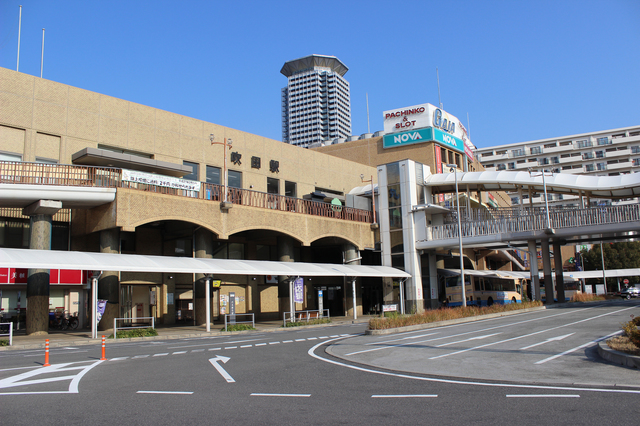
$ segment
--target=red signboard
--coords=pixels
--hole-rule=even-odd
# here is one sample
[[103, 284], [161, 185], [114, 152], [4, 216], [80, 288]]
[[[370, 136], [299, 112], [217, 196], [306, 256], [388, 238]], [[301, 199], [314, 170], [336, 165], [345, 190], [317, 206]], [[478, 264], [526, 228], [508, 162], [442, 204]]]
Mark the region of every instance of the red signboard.
[[[81, 285], [87, 283], [86, 274], [85, 272], [80, 270], [66, 270], [50, 269], [50, 284], [55, 285]], [[0, 284], [26, 284], [28, 276], [28, 269], [16, 268], [0, 268]]]

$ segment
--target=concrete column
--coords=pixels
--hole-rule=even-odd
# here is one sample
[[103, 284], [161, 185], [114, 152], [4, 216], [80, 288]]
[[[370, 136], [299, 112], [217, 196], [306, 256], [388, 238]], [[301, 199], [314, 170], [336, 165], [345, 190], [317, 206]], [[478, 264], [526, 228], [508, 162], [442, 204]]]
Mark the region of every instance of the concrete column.
[[[171, 325], [175, 324], [176, 316], [176, 312], [175, 305], [176, 307], [175, 288], [175, 279], [173, 274], [168, 274], [164, 273], [163, 276], [163, 281], [161, 295], [162, 299], [158, 301], [158, 306], [162, 306], [162, 323], [165, 325]], [[169, 294], [173, 295], [173, 303], [169, 304], [167, 303]]]
[[557, 299], [558, 303], [564, 303], [565, 301], [564, 281], [563, 276], [563, 263], [561, 251], [561, 245], [559, 241], [554, 241], [553, 246], [554, 260], [556, 284], [557, 295]]
[[[351, 277], [346, 279], [344, 284], [346, 301], [346, 310], [345, 315], [355, 318], [362, 315], [362, 306], [361, 291], [358, 280], [356, 280], [356, 300], [355, 305], [356, 313], [355, 317], [353, 311], [354, 305], [352, 286], [352, 281], [355, 277]], [[345, 265], [360, 265], [359, 252], [356, 247], [350, 244], [345, 244], [343, 247], [344, 261]]]
[[533, 290], [532, 293], [533, 300], [541, 300], [539, 275], [537, 253], [537, 245], [535, 240], [528, 240], [528, 250], [530, 258], [531, 285]]
[[[50, 274], [49, 269], [29, 269], [27, 281], [27, 299], [26, 332], [30, 335], [48, 335], [49, 294]], [[23, 214], [30, 217], [30, 238], [29, 249], [51, 250], [52, 216], [62, 207], [62, 203], [58, 201], [41, 200], [23, 209]]]
[[[204, 274], [196, 273], [195, 276], [195, 292], [194, 299], [195, 319], [197, 325], [206, 325], [206, 282]], [[211, 232], [202, 228], [200, 228], [194, 232], [195, 246], [195, 258], [213, 258], [213, 240]], [[211, 291], [210, 294], [212, 300], [215, 292]]]
[[[446, 298], [446, 294], [440, 294], [440, 290], [438, 285], [437, 268], [437, 258], [435, 252], [428, 252], [429, 277], [430, 289], [435, 289], [435, 297], [431, 299], [430, 309], [437, 309], [442, 301]], [[430, 295], [425, 295], [425, 299], [433, 297]]]
[[[294, 249], [293, 238], [284, 235], [277, 237], [277, 248], [278, 260], [282, 262], [294, 262]], [[279, 309], [280, 317], [285, 312], [290, 312], [289, 276], [278, 276], [278, 289]]]
[[543, 267], [545, 284], [545, 304], [553, 304], [554, 302], [553, 275], [552, 277], [550, 254], [549, 243], [549, 239], [541, 239], [541, 251], [543, 263]]
[[[120, 294], [119, 275], [119, 271], [103, 271], [98, 283], [98, 299], [108, 300], [107, 302], [104, 313], [98, 326], [98, 330], [103, 331], [113, 329], [113, 320], [120, 317], [119, 300]], [[111, 229], [100, 231], [100, 253], [113, 253], [118, 254], [120, 245], [120, 237], [118, 228]], [[91, 309], [96, 309], [92, 305]]]

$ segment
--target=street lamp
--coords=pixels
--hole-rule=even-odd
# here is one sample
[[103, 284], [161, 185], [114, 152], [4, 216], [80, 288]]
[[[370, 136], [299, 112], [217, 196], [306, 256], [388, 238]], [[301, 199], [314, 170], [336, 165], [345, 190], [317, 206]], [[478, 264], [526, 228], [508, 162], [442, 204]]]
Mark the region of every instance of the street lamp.
[[370, 182], [371, 184], [372, 199], [373, 213], [373, 221], [372, 226], [376, 226], [377, 225], [376, 218], [375, 197], [375, 193], [373, 183], [373, 176], [371, 176], [370, 180], [365, 180], [363, 174], [360, 175], [362, 183], [366, 183]]
[[227, 202], [228, 198], [227, 181], [227, 149], [231, 149], [232, 143], [231, 139], [224, 138], [224, 142], [214, 142], [214, 134], [210, 134], [211, 145], [218, 144], [224, 146], [224, 152], [223, 175], [223, 186], [224, 188], [223, 203], [224, 206]]
[[[548, 198], [545, 176], [546, 172], [544, 169], [540, 172], [542, 176], [544, 194], [545, 202], [546, 221], [546, 225], [545, 234], [554, 234], [553, 228], [551, 228], [549, 211]], [[529, 171], [530, 176], [533, 176], [534, 171], [533, 173], [531, 169]], [[553, 173], [550, 174], [553, 176]]]
[[461, 221], [460, 204], [458, 188], [457, 169], [457, 164], [447, 164], [446, 166], [450, 168], [450, 172], [454, 172], [455, 180], [455, 186], [456, 200], [457, 210], [458, 232], [459, 245], [460, 267], [461, 280], [462, 294], [461, 292], [462, 300], [462, 306], [465, 307], [467, 306], [466, 301], [466, 294], [464, 272], [463, 249], [462, 238]]

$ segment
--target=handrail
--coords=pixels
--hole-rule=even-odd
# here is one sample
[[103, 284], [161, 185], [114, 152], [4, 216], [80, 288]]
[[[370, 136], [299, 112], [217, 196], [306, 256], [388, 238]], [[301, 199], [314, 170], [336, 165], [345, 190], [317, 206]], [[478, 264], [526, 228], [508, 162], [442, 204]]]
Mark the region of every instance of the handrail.
[[9, 336], [9, 346], [12, 346], [13, 338], [13, 322], [0, 322], [0, 326], [3, 326], [8, 325], [8, 333], [0, 333], [0, 336]]
[[[623, 205], [590, 207], [583, 209], [550, 209], [549, 216], [550, 223], [548, 225], [543, 209], [535, 213], [516, 216], [461, 222], [462, 237], [474, 237], [519, 232], [525, 232], [545, 230], [549, 227], [555, 229], [572, 228], [621, 223], [630, 223], [640, 221], [640, 204], [627, 204]], [[429, 240], [449, 239], [458, 238], [458, 224], [445, 224], [443, 225], [427, 226], [427, 233], [430, 237]]]
[[[0, 161], [0, 183], [76, 186], [87, 187], [122, 188], [219, 202], [223, 200], [224, 187], [220, 185], [200, 182], [199, 190], [190, 190], [126, 181], [122, 180], [122, 169], [106, 167], [41, 163], [17, 162]], [[228, 201], [233, 204], [265, 209], [367, 223], [372, 223], [372, 212], [350, 207], [337, 208], [329, 203], [314, 201], [238, 188], [228, 187]]]
[[[138, 317], [136, 318], [114, 318], [114, 323], [113, 332], [114, 340], [117, 339], [117, 329], [118, 331], [117, 322], [119, 320], [125, 320], [131, 322], [129, 323], [134, 323], [134, 320], [151, 320], [151, 328], [155, 329], [155, 317]], [[119, 327], [120, 330], [129, 329], [134, 329], [149, 328], [149, 325], [142, 325], [138, 326], [127, 326], [129, 327], [123, 326]]]

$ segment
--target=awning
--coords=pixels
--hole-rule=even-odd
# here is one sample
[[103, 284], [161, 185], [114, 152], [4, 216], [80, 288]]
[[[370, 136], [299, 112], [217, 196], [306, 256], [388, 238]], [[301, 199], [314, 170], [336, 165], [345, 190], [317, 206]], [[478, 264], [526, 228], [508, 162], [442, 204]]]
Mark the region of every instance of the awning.
[[76, 269], [96, 271], [162, 272], [167, 273], [196, 273], [220, 275], [277, 275], [295, 277], [299, 276], [368, 277], [408, 278], [412, 275], [395, 268], [384, 266], [349, 265], [314, 263], [219, 259], [212, 259], [143, 255], [117, 254], [86, 252], [15, 249], [0, 248], [0, 267], [43, 269]]

